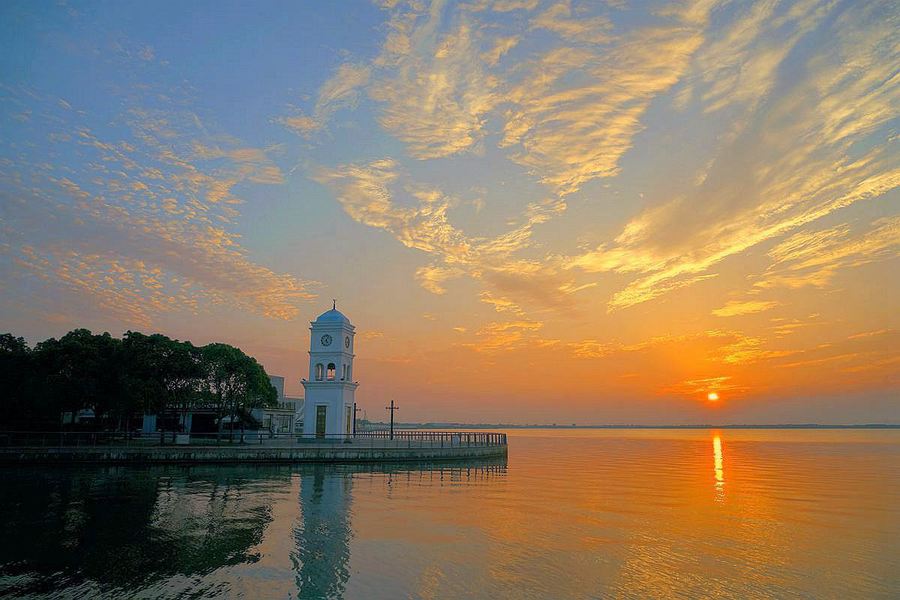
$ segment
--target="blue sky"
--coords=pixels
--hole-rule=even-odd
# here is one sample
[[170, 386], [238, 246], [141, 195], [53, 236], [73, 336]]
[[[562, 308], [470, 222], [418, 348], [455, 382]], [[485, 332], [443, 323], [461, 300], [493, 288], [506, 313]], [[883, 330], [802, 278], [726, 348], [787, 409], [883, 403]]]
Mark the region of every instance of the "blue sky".
[[360, 395], [377, 407], [389, 396], [405, 402], [408, 418], [607, 422], [745, 420], [897, 420], [897, 331], [898, 165], [897, 9], [890, 2], [685, 0], [677, 2], [474, 0], [467, 2], [225, 3], [5, 3], [0, 9], [0, 163], [2, 319], [8, 329], [33, 341], [79, 326], [120, 334], [128, 329], [155, 330], [201, 343], [217, 339], [239, 344], [299, 391], [307, 339], [306, 323], [336, 299], [360, 328]]

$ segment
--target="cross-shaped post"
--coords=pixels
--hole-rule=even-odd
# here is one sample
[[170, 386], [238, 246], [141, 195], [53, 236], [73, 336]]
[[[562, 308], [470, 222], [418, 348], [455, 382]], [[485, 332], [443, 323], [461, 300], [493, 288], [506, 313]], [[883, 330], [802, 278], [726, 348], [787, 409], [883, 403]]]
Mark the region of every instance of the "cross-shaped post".
[[354, 402], [354, 412], [353, 427], [352, 432], [354, 437], [355, 437], [357, 421], [357, 415], [362, 409], [358, 408], [356, 402]]
[[384, 409], [390, 411], [390, 440], [394, 440], [394, 412], [400, 408], [395, 405], [393, 400], [391, 400], [390, 406]]

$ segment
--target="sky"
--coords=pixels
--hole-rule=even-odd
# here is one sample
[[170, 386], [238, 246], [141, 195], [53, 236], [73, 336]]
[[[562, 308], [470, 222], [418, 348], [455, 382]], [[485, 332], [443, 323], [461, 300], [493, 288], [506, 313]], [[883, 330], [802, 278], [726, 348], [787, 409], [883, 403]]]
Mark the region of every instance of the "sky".
[[386, 419], [385, 403], [396, 400], [399, 420], [567, 424], [900, 423], [900, 153], [898, 147], [900, 12], [892, 1], [684, 1], [472, 0], [465, 2], [8, 2], [0, 6], [0, 328], [35, 342], [82, 326], [96, 332], [155, 331], [199, 344], [220, 341], [237, 345], [286, 380], [287, 394], [302, 395], [311, 322], [335, 300], [356, 327], [357, 402], [370, 419]]

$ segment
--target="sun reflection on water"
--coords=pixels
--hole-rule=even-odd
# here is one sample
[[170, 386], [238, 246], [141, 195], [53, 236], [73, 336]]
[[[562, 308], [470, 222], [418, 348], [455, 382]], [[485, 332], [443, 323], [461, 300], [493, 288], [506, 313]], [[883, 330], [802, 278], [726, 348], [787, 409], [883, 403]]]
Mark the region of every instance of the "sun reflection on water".
[[714, 468], [715, 480], [715, 500], [718, 502], [724, 502], [724, 484], [725, 486], [723, 456], [721, 436], [718, 434], [714, 434], [713, 441]]

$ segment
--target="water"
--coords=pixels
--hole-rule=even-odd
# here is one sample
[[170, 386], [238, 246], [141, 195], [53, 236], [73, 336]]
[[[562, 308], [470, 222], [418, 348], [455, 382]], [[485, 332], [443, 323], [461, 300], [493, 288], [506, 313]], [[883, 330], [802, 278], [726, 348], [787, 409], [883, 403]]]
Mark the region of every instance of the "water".
[[680, 597], [771, 598], [895, 598], [900, 596], [900, 431], [523, 430], [510, 432], [509, 462], [423, 467], [274, 466], [53, 469], [2, 468], [0, 490], [0, 596], [135, 598], [544, 598], [657, 598]]

